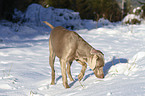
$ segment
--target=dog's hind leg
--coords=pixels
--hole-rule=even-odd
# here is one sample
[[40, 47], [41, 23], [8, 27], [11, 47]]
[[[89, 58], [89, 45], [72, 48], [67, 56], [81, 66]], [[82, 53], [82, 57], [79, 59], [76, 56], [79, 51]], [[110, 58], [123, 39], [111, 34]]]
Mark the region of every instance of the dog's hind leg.
[[52, 77], [51, 81], [51, 85], [54, 85], [55, 83], [55, 74], [54, 65], [55, 57], [55, 53], [53, 51], [51, 43], [51, 40], [49, 40], [49, 49], [50, 53], [49, 58], [49, 63], [52, 71], [51, 74], [51, 79]]
[[66, 63], [68, 62], [64, 61], [66, 60], [60, 59], [61, 69], [62, 76], [63, 84], [65, 88], [70, 88], [68, 84], [66, 72]]
[[54, 65], [55, 55], [50, 55], [49, 58], [49, 63], [52, 71], [51, 74], [52, 79], [51, 80], [51, 85], [54, 85], [55, 83], [55, 74]]
[[70, 80], [70, 81], [74, 81], [73, 77], [72, 79], [71, 71], [70, 66], [71, 68], [72, 61], [70, 62], [68, 62], [67, 66], [67, 70], [68, 76]]

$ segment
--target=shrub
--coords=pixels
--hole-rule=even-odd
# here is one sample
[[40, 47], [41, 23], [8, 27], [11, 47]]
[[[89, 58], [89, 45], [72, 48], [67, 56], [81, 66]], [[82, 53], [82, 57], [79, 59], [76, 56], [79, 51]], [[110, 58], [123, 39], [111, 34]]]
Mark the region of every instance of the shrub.
[[128, 24], [140, 24], [142, 19], [143, 9], [142, 11], [141, 7], [138, 7], [132, 10], [134, 11], [132, 13], [134, 14], [129, 14], [126, 16], [125, 17], [123, 20], [123, 23]]

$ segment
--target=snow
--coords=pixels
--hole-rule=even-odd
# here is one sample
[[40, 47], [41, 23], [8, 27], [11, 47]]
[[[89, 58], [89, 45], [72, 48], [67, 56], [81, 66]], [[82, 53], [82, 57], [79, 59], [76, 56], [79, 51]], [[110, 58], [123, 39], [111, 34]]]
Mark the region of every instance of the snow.
[[1, 84], [0, 89], [12, 89], [11, 86], [10, 86], [7, 84]]
[[143, 11], [141, 7], [138, 7], [133, 9], [133, 13], [137, 13], [135, 12], [140, 11], [140, 15], [143, 14]]
[[[89, 96], [87, 95], [96, 96], [144, 96], [145, 94], [145, 42], [145, 29], [144, 24], [138, 25], [122, 25], [119, 23], [114, 24], [107, 21], [108, 20], [103, 20], [104, 24], [99, 23], [87, 20], [75, 19], [77, 21], [71, 21], [62, 19], [73, 14], [74, 18], [79, 13], [74, 13], [73, 11], [64, 9], [44, 8], [36, 4], [32, 4], [28, 9], [25, 14], [23, 13], [15, 17], [29, 17], [28, 21], [21, 24], [20, 22], [16, 23], [9, 22], [4, 20], [0, 22], [0, 96], [75, 96]], [[79, 82], [77, 76], [81, 70], [81, 65], [74, 61], [71, 67], [73, 79], [74, 77], [75, 81], [73, 82], [68, 79], [69, 84], [71, 88], [65, 89], [62, 84], [62, 79], [60, 65], [58, 57], [55, 61], [56, 81], [56, 85], [50, 85], [51, 79], [51, 69], [49, 65], [49, 47], [48, 42], [49, 40], [50, 28], [41, 22], [42, 20], [46, 20], [56, 26], [60, 25], [66, 27], [64, 24], [73, 24], [75, 31], [81, 36], [89, 43], [95, 48], [102, 51], [105, 55], [105, 64], [104, 68], [105, 78], [101, 79], [95, 77], [92, 70], [88, 66], [85, 75], [82, 81]], [[63, 11], [68, 15], [63, 17], [57, 15], [57, 12], [62, 14]], [[61, 23], [55, 22], [54, 18], [58, 18], [62, 18]], [[41, 12], [41, 16], [37, 16], [38, 8]], [[97, 23], [100, 28], [95, 28]], [[51, 14], [52, 18], [47, 14]], [[36, 16], [38, 18], [32, 18]]]

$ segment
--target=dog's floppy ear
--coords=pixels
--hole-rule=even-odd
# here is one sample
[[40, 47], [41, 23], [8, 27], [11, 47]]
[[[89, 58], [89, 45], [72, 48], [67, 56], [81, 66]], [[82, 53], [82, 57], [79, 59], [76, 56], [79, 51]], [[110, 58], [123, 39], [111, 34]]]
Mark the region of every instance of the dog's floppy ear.
[[88, 64], [91, 69], [94, 70], [96, 66], [96, 62], [98, 58], [99, 57], [95, 54], [96, 55], [92, 56], [92, 59], [91, 57]]
[[95, 50], [97, 49], [92, 48], [90, 52], [92, 54], [101, 55], [99, 54], [105, 55], [99, 50]]
[[97, 63], [97, 59], [101, 58], [101, 57], [105, 55], [99, 50], [95, 50], [97, 49], [92, 48], [90, 52], [92, 56], [92, 57], [89, 58], [89, 63], [88, 64], [93, 71], [94, 69], [95, 68]]

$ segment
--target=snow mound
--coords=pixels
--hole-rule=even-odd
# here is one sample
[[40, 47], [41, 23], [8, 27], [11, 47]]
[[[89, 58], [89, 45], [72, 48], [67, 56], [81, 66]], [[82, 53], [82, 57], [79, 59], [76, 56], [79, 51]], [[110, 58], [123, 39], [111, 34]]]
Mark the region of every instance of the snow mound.
[[16, 9], [14, 10], [14, 14], [13, 19], [17, 20], [18, 18], [20, 21], [20, 22], [25, 24], [26, 25], [31, 26], [33, 25], [38, 26], [42, 26], [46, 25], [41, 21], [47, 21], [56, 27], [57, 26], [62, 26], [68, 29], [74, 29], [72, 30], [81, 29], [87, 28], [85, 29], [92, 29], [97, 27], [95, 26], [100, 27], [112, 24], [110, 21], [103, 18], [101, 18], [98, 20], [98, 24], [96, 21], [90, 20], [82, 20], [79, 15], [79, 12], [74, 12], [73, 10], [65, 9], [55, 8], [51, 7], [45, 8], [38, 4], [31, 4], [27, 9], [25, 13], [23, 13], [20, 11]]
[[109, 71], [109, 74], [115, 75], [118, 74], [123, 74], [127, 76], [128, 76], [132, 75], [136, 70], [137, 72], [137, 66], [134, 64], [124, 63], [120, 63], [116, 65], [114, 65], [112, 66]]
[[138, 62], [138, 61], [143, 59], [145, 56], [145, 52], [143, 51], [140, 52], [136, 53], [129, 61], [128, 63], [120, 63], [112, 66], [109, 71], [108, 73], [114, 75], [119, 74], [123, 74], [129, 76], [133, 74], [134, 74], [134, 72], [138, 70], [138, 64], [135, 63]]
[[55, 8], [51, 7], [45, 8], [38, 4], [31, 4], [28, 8], [26, 12], [24, 13], [19, 12], [19, 10], [15, 10], [15, 15], [12, 17], [17, 18], [21, 18], [23, 19], [19, 21], [25, 21], [29, 26], [30, 24], [33, 25], [42, 26], [42, 24], [44, 25], [42, 21], [47, 21], [53, 25], [56, 26], [62, 26], [66, 28], [75, 29], [77, 29], [84, 28], [83, 23], [83, 22], [80, 17], [78, 12], [74, 12], [73, 10], [63, 9]]
[[142, 51], [137, 53], [133, 56], [133, 58], [129, 60], [130, 63], [135, 62], [141, 60], [144, 56], [145, 58], [145, 52]]

